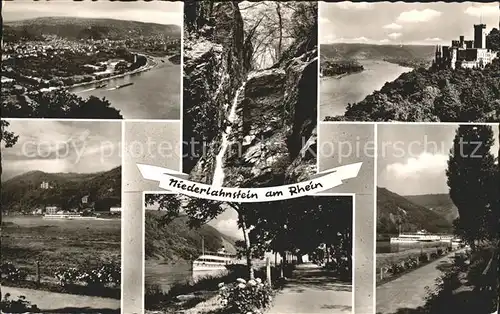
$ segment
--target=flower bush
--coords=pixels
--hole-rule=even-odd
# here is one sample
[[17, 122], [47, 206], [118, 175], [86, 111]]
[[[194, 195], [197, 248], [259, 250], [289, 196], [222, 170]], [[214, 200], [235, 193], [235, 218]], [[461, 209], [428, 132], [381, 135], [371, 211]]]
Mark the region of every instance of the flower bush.
[[76, 283], [80, 275], [80, 271], [76, 268], [72, 268], [66, 269], [62, 269], [58, 271], [56, 271], [55, 276], [61, 286], [65, 286]]
[[58, 271], [55, 274], [61, 286], [65, 286], [82, 282], [89, 286], [98, 286], [102, 287], [107, 286], [115, 287], [120, 286], [121, 278], [121, 268], [113, 263], [106, 263], [96, 268], [88, 269], [71, 268]]
[[273, 290], [270, 285], [262, 282], [262, 281], [259, 277], [254, 280], [245, 281], [244, 279], [239, 278], [232, 284], [219, 283], [219, 293], [222, 301], [221, 302], [225, 309], [230, 313], [253, 314], [260, 314], [271, 305]]
[[16, 267], [10, 262], [6, 262], [1, 265], [1, 271], [2, 279], [5, 279], [6, 281], [15, 282], [22, 281], [26, 279], [27, 277], [27, 273], [22, 270], [21, 270]]
[[82, 272], [78, 275], [78, 280], [84, 282], [89, 286], [104, 286], [108, 285], [115, 286], [120, 286], [121, 274], [120, 267], [110, 263], [101, 266], [97, 268]]

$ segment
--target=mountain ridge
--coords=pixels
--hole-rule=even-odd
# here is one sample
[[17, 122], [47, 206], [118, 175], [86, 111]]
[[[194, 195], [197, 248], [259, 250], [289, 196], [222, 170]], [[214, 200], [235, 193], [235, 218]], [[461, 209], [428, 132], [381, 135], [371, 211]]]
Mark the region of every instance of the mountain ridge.
[[400, 225], [403, 232], [412, 232], [424, 229], [430, 232], [437, 233], [448, 233], [452, 232], [452, 223], [439, 214], [423, 206], [414, 203], [405, 197], [392, 192], [385, 188], [377, 187], [377, 234], [398, 234]]
[[[121, 165], [106, 171], [85, 174], [77, 173], [48, 173], [36, 170], [27, 172], [2, 182], [1, 198], [3, 207], [2, 210], [6, 208], [10, 211], [19, 212], [24, 212], [42, 206], [50, 204], [59, 206], [64, 209], [74, 208], [79, 206], [82, 197], [88, 195], [91, 201], [98, 201], [106, 199], [112, 200], [114, 203], [118, 203], [121, 198]], [[49, 182], [50, 189], [41, 189], [41, 182]]]
[[59, 17], [39, 17], [28, 19], [4, 22], [4, 40], [9, 41], [22, 37], [38, 39], [42, 35], [55, 35], [72, 40], [89, 38], [100, 39], [106, 38], [113, 39], [128, 39], [137, 36], [145, 35], [150, 36], [160, 35], [177, 38], [181, 38], [181, 26], [173, 24], [162, 24], [147, 22], [125, 20], [106, 18]]
[[200, 228], [192, 229], [188, 227], [188, 217], [182, 214], [167, 224], [161, 223], [161, 217], [165, 211], [153, 210], [146, 210], [145, 215], [145, 255], [146, 259], [151, 259], [162, 260], [172, 262], [182, 260], [186, 261], [191, 260], [199, 256], [202, 250], [202, 237], [204, 244], [204, 248], [206, 252], [215, 252], [224, 247], [228, 253], [236, 253], [235, 239], [222, 233], [212, 226], [207, 224], [202, 225]]

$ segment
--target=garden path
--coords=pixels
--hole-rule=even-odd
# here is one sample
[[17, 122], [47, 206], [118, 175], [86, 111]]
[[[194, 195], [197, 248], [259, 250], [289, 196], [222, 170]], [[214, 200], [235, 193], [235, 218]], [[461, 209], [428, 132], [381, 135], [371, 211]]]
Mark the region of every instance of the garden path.
[[434, 290], [436, 287], [436, 279], [443, 275], [442, 268], [453, 263], [453, 257], [460, 250], [449, 254], [445, 257], [441, 258], [422, 267], [408, 273], [396, 279], [381, 285], [376, 288], [376, 313], [390, 314], [399, 312], [404, 313], [404, 310], [416, 309], [421, 306], [425, 305], [427, 293], [426, 286]]
[[120, 313], [120, 300], [108, 298], [95, 297], [58, 293], [46, 291], [20, 288], [8, 287], [2, 285], [2, 294], [10, 293], [12, 299], [17, 300], [17, 297], [22, 295], [25, 296], [28, 301], [35, 305], [45, 313], [101, 313], [103, 314]]
[[293, 274], [293, 278], [289, 279], [282, 291], [278, 293], [268, 314], [303, 313], [318, 314], [322, 313], [337, 314], [352, 313], [352, 285], [343, 283], [330, 276], [321, 268], [313, 264], [305, 264], [297, 267]]

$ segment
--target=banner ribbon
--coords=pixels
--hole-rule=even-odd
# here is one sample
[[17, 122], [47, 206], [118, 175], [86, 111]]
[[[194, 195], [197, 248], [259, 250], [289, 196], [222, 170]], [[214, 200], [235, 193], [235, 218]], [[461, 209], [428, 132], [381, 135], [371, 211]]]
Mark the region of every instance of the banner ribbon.
[[309, 195], [313, 195], [341, 185], [343, 180], [354, 178], [358, 175], [362, 162], [342, 166], [319, 173], [309, 180], [297, 183], [272, 187], [250, 188], [240, 188], [218, 187], [213, 186], [188, 180], [186, 174], [165, 168], [150, 165], [138, 164], [137, 165], [142, 175], [145, 179], [159, 182], [159, 187], [172, 192], [194, 197], [226, 202], [262, 202], [275, 201], [296, 198]]

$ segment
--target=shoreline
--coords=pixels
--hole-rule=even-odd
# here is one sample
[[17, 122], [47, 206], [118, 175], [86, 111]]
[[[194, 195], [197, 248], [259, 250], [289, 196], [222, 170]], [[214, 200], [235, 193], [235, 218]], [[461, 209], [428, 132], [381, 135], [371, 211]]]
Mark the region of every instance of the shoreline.
[[[134, 70], [127, 72], [119, 74], [113, 75], [112, 76], [99, 79], [87, 82], [82, 82], [67, 86], [55, 87], [51, 90], [66, 90], [73, 89], [79, 87], [84, 87], [92, 85], [97, 83], [106, 82], [115, 79], [125, 77], [131, 75], [140, 73], [148, 71], [158, 67], [160, 63], [159, 59], [167, 59], [176, 55], [168, 55], [164, 57], [155, 57], [148, 55], [138, 53], [136, 54], [144, 56], [147, 58], [147, 62], [144, 66]], [[170, 61], [166, 61], [171, 63], [173, 65], [177, 65]]]

